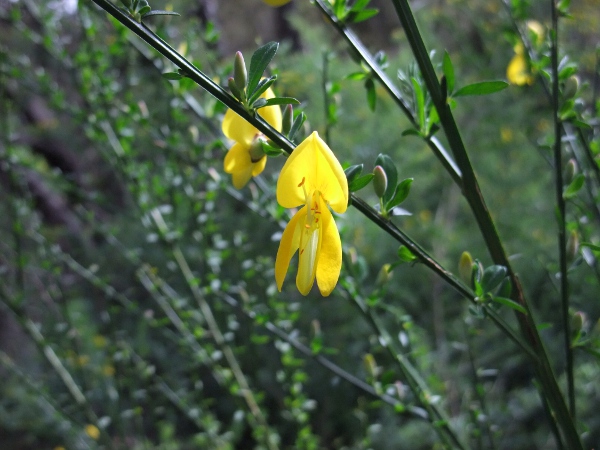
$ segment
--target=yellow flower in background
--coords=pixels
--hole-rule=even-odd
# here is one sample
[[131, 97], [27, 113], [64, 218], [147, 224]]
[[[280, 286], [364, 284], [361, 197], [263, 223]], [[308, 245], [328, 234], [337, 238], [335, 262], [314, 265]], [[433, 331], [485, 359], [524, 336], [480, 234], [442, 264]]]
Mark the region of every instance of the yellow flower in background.
[[278, 203], [285, 208], [293, 208], [304, 205], [292, 218], [283, 232], [276, 259], [275, 272], [277, 287], [281, 291], [291, 258], [299, 249], [299, 260], [296, 284], [301, 294], [306, 295], [310, 292], [316, 278], [319, 289], [323, 296], [328, 296], [334, 289], [340, 274], [342, 259], [342, 249], [340, 237], [333, 216], [328, 207], [339, 213], [346, 212], [348, 200], [348, 186], [345, 174], [339, 162], [329, 147], [319, 136], [317, 132], [313, 132], [291, 154], [281, 171], [276, 190]]
[[89, 424], [85, 426], [85, 432], [88, 436], [94, 440], [98, 440], [100, 436], [100, 430], [95, 426], [91, 424]]
[[[232, 175], [233, 184], [236, 189], [242, 189], [252, 177], [259, 175], [265, 168], [267, 158], [262, 150], [261, 141], [265, 137], [257, 129], [230, 109], [225, 114], [222, 125], [222, 131], [225, 136], [235, 142], [226, 155], [224, 162], [224, 171]], [[279, 106], [274, 105], [259, 109], [258, 114], [274, 128], [280, 131], [282, 123], [282, 114]], [[272, 90], [268, 89], [261, 97], [268, 99], [274, 97]]]
[[512, 84], [520, 86], [526, 85], [530, 85], [534, 82], [534, 78], [530, 72], [525, 54], [525, 50], [522, 43], [519, 43], [514, 47], [515, 55], [508, 64], [506, 74], [508, 81]]
[[265, 3], [271, 6], [276, 7], [282, 6], [290, 2], [292, 0], [263, 0]]

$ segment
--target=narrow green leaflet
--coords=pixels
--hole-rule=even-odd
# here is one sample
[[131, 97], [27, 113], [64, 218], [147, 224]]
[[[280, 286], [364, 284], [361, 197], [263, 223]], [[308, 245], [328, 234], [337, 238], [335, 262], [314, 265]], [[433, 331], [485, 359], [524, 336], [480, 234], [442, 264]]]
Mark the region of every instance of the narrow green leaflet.
[[276, 79], [276, 75], [271, 77], [260, 80], [254, 91], [250, 96], [249, 94], [248, 103], [251, 104], [257, 101], [262, 94], [273, 84]]
[[507, 271], [506, 267], [499, 265], [494, 265], [487, 267], [484, 271], [483, 276], [481, 280], [481, 286], [484, 293], [490, 292], [500, 285], [500, 284], [504, 279], [507, 275]]
[[162, 73], [162, 77], [168, 80], [172, 80], [174, 81], [182, 79], [183, 77], [180, 73], [176, 72], [164, 72], [166, 73]]
[[359, 190], [363, 188], [369, 184], [373, 178], [375, 176], [371, 173], [364, 175], [357, 178], [350, 182], [348, 188], [350, 192], [354, 192]]
[[252, 56], [248, 76], [248, 82], [247, 91], [251, 97], [254, 93], [254, 91], [258, 85], [264, 72], [278, 50], [279, 44], [276, 42], [270, 42], [259, 48]]
[[293, 104], [297, 105], [301, 103], [296, 99], [292, 97], [276, 97], [269, 99], [265, 99], [266, 101], [264, 106], [281, 105]]
[[509, 86], [508, 82], [502, 81], [485, 81], [468, 85], [463, 87], [453, 94], [453, 97], [466, 96], [482, 95], [486, 95], [501, 91]]
[[408, 197], [413, 180], [413, 178], [408, 178], [403, 180], [403, 181], [399, 183], [391, 200], [385, 204], [385, 208], [389, 211], [400, 204]]
[[579, 173], [575, 177], [569, 185], [564, 191], [563, 196], [566, 200], [574, 197], [580, 191], [583, 186], [585, 182], [585, 175]]
[[350, 183], [360, 176], [362, 172], [364, 166], [363, 164], [359, 164], [357, 165], [353, 165], [344, 170], [348, 183]]
[[446, 81], [447, 90], [448, 94], [452, 93], [454, 89], [455, 78], [454, 69], [451, 60], [447, 51], [444, 54], [442, 66], [443, 67], [443, 71]]
[[502, 297], [493, 297], [493, 301], [525, 314], [527, 314], [527, 312], [524, 307], [510, 299]]
[[142, 19], [145, 19], [152, 16], [161, 16], [159, 15], [166, 16], [180, 16], [180, 14], [176, 12], [171, 11], [157, 10], [153, 10], [149, 12], [146, 12], [148, 13], [142, 15]]
[[425, 126], [425, 98], [423, 90], [418, 80], [414, 76], [411, 80], [414, 90], [415, 108], [418, 119], [419, 126], [422, 133]]
[[374, 82], [372, 78], [368, 78], [365, 82], [365, 86], [367, 93], [367, 99], [368, 105], [372, 112], [373, 110], [374, 112], [376, 105], [376, 93], [375, 86]]
[[402, 245], [398, 248], [397, 254], [399, 258], [402, 262], [411, 262], [417, 259], [415, 255], [406, 247], [406, 246]]

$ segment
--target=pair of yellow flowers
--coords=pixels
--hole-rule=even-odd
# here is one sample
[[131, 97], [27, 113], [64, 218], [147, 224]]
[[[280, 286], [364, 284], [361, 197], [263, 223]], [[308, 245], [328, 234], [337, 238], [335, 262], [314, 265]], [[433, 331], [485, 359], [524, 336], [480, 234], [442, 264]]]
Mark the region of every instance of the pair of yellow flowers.
[[[312, 132], [292, 153], [283, 166], [277, 184], [276, 192], [278, 204], [286, 208], [295, 208], [302, 206], [292, 218], [284, 230], [276, 257], [275, 272], [277, 286], [280, 292], [292, 257], [299, 250], [299, 260], [296, 284], [300, 292], [304, 295], [309, 294], [315, 279], [322, 296], [328, 296], [334, 289], [339, 277], [342, 261], [341, 239], [329, 207], [338, 213], [346, 212], [348, 202], [348, 183], [341, 165], [329, 147], [319, 136], [317, 132]], [[225, 136], [235, 142], [226, 155], [224, 162], [224, 170], [232, 175], [233, 185], [240, 190], [250, 179], [263, 171], [266, 164], [266, 155], [257, 156], [253, 148], [263, 136], [257, 129], [232, 111], [228, 109], [221, 126]], [[280, 132], [282, 124], [282, 115], [279, 106], [269, 106], [260, 109], [259, 114], [272, 126]], [[264, 97], [270, 98], [274, 95], [269, 90]]]

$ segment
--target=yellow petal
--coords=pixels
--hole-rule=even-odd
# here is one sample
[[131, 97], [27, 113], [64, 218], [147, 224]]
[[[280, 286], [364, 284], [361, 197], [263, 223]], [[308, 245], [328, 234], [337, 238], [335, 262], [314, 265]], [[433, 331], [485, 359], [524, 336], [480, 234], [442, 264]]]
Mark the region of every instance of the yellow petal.
[[327, 208], [323, 208], [321, 214], [322, 242], [317, 262], [316, 275], [317, 284], [322, 295], [326, 297], [333, 291], [338, 281], [341, 269], [342, 261], [342, 249], [340, 236], [331, 212]]
[[348, 191], [347, 179], [339, 162], [329, 147], [319, 136], [317, 132], [313, 132], [295, 149], [283, 166], [277, 185], [277, 199], [280, 205], [287, 208], [292, 208], [305, 203], [305, 196], [302, 184], [304, 179], [304, 187], [308, 193], [319, 191], [333, 209], [338, 213], [342, 213], [347, 209]]
[[296, 284], [298, 289], [302, 295], [308, 295], [313, 286], [317, 269], [317, 265], [322, 243], [322, 227], [310, 227], [306, 220], [299, 223], [300, 234], [298, 272], [297, 271]]
[[521, 53], [517, 53], [512, 59], [509, 63], [506, 74], [508, 81], [512, 84], [521, 86], [527, 84], [532, 84], [534, 80], [532, 76], [528, 71], [527, 62], [525, 56]]
[[[224, 162], [224, 172], [232, 174], [233, 184], [236, 189], [242, 189], [248, 182], [252, 176], [255, 164], [252, 163], [248, 149], [241, 144], [235, 143], [231, 148], [226, 155]], [[264, 162], [261, 167], [264, 168]]]
[[222, 124], [222, 133], [228, 138], [248, 147], [250, 146], [254, 138], [258, 133], [257, 129], [232, 110], [228, 109], [225, 115]]
[[295, 214], [287, 225], [282, 235], [276, 258], [275, 267], [275, 274], [278, 290], [281, 291], [284, 280], [287, 273], [290, 261], [293, 256], [299, 247], [301, 228], [298, 226], [299, 222], [303, 224], [307, 211], [306, 207], [304, 207]]
[[[278, 131], [281, 131], [282, 125], [282, 115], [280, 106], [276, 105], [260, 108], [257, 113], [274, 128]], [[260, 96], [266, 99], [274, 98], [274, 92], [269, 88]]]
[[252, 176], [255, 177], [259, 175], [264, 169], [266, 165], [267, 159], [266, 155], [262, 158], [258, 161], [259, 162], [253, 163]]

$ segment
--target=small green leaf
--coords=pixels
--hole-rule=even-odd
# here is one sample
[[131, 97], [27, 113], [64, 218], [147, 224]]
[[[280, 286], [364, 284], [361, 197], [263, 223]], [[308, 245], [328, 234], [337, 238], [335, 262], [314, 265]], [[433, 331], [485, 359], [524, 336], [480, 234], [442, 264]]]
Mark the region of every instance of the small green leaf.
[[418, 118], [418, 122], [421, 132], [425, 129], [425, 98], [423, 90], [420, 84], [417, 79], [413, 77], [411, 80], [413, 86], [414, 92], [414, 96], [416, 112]]
[[358, 23], [369, 19], [377, 14], [378, 14], [379, 10], [374, 8], [368, 8], [370, 9], [365, 9], [359, 12], [351, 12], [348, 16], [347, 20], [348, 20], [354, 23]]
[[412, 128], [410, 129], [404, 130], [401, 134], [401, 136], [412, 136], [410, 135], [418, 136], [422, 136], [421, 132], [419, 130]]
[[388, 186], [382, 199], [384, 204], [390, 201], [393, 196], [395, 192], [396, 186], [398, 182], [398, 177], [397, 170], [392, 159], [388, 155], [384, 154], [379, 154], [375, 162], [374, 166], [381, 165], [387, 177], [388, 182]]
[[481, 280], [481, 286], [484, 293], [490, 292], [500, 285], [501, 282], [503, 281], [507, 274], [507, 268], [503, 266], [499, 265], [494, 265], [487, 267], [484, 271], [483, 276]]
[[372, 173], [370, 173], [359, 177], [355, 179], [350, 183], [349, 184], [348, 188], [350, 192], [355, 192], [365, 187], [366, 186], [370, 183], [374, 176]]
[[460, 89], [453, 95], [454, 97], [465, 96], [482, 95], [486, 95], [501, 91], [509, 86], [508, 82], [502, 81], [485, 81], [481, 82], [475, 83], [465, 86]]
[[274, 82], [276, 80], [276, 76], [270, 76], [272, 77], [262, 79], [251, 94], [249, 94], [248, 103], [251, 104], [255, 102]]
[[300, 112], [295, 118], [288, 136], [289, 139], [293, 141], [294, 137], [301, 127], [306, 119], [306, 115], [304, 112]]
[[493, 301], [525, 314], [527, 314], [527, 312], [525, 308], [519, 304], [512, 300], [504, 297], [493, 297]]
[[269, 144], [267, 141], [261, 140], [261, 147], [263, 151], [267, 156], [271, 156], [272, 157], [281, 155], [284, 152], [279, 148]]
[[261, 79], [265, 70], [277, 52], [279, 45], [277, 42], [269, 42], [255, 51], [251, 58], [250, 66], [248, 76], [248, 85], [247, 90], [252, 96]]
[[152, 10], [142, 15], [142, 19], [144, 19], [153, 16], [161, 16], [159, 15], [168, 16], [180, 16], [180, 14], [176, 12], [171, 11], [157, 10]]
[[402, 245], [398, 248], [397, 254], [399, 258], [402, 262], [411, 262], [417, 259], [417, 258], [406, 246]]
[[148, 5], [145, 6], [139, 9], [138, 14], [141, 17], [143, 17], [151, 12], [151, 7]]
[[585, 175], [581, 173], [575, 176], [575, 177], [569, 185], [564, 191], [563, 196], [566, 200], [574, 197], [580, 191], [584, 184], [585, 180]]
[[168, 80], [173, 80], [173, 81], [182, 79], [183, 77], [180, 73], [176, 72], [164, 72], [166, 73], [162, 73], [162, 77]]
[[582, 247], [587, 247], [595, 251], [600, 251], [600, 245], [595, 244], [588, 242], [583, 242], [579, 245]]
[[363, 80], [369, 76], [369, 74], [365, 72], [355, 72], [346, 76], [345, 78], [349, 80], [359, 81]]
[[444, 54], [442, 67], [445, 78], [446, 78], [447, 90], [448, 95], [451, 95], [454, 89], [455, 82], [455, 78], [454, 69], [451, 60], [447, 51]]
[[392, 210], [396, 206], [400, 204], [406, 199], [409, 194], [410, 190], [413, 181], [413, 177], [405, 179], [397, 185], [394, 195], [390, 201], [385, 204], [386, 211]]
[[368, 78], [365, 82], [365, 86], [367, 93], [367, 99], [368, 105], [372, 112], [373, 110], [374, 112], [376, 105], [376, 93], [375, 86], [374, 82], [372, 78]]
[[344, 170], [348, 183], [350, 183], [358, 177], [359, 177], [362, 172], [364, 166], [363, 164], [359, 164], [357, 165], [353, 165]]
[[267, 99], [263, 98], [259, 98], [251, 104], [251, 106], [253, 109], [257, 109], [267, 106]]
[[301, 103], [297, 99], [290, 97], [273, 97], [275, 98], [267, 99], [266, 101], [266, 105], [264, 106], [281, 105], [293, 104], [297, 105]]

